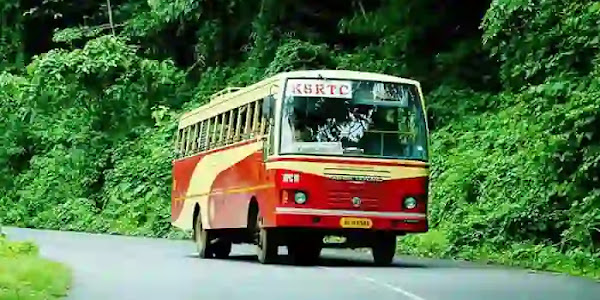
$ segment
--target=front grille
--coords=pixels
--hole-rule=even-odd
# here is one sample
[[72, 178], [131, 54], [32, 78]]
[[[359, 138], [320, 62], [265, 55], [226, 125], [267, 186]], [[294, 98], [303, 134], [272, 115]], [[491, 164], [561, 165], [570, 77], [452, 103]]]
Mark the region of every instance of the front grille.
[[[324, 168], [324, 175], [330, 179], [326, 182], [327, 190], [327, 202], [328, 208], [335, 209], [378, 210], [380, 197], [379, 192], [381, 182], [390, 179], [391, 175], [389, 170], [378, 169], [368, 166], [348, 167], [350, 166], [339, 166], [337, 167], [328, 167]], [[361, 198], [361, 204], [357, 207], [353, 205], [352, 200], [355, 196]]]
[[[350, 189], [340, 190], [330, 189], [327, 194], [327, 203], [329, 208], [334, 209], [352, 209], [373, 210], [377, 210], [379, 206], [378, 198], [374, 195], [367, 195], [364, 191], [358, 190], [354, 190]], [[361, 199], [361, 203], [359, 207], [355, 207], [352, 202], [353, 197], [358, 197]]]

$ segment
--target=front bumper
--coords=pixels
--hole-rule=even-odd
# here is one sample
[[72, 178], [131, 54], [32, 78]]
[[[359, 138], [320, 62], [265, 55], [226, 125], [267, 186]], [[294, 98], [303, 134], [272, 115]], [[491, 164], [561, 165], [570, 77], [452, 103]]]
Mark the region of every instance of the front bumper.
[[286, 227], [324, 229], [335, 230], [363, 230], [386, 231], [409, 232], [427, 232], [428, 228], [428, 224], [426, 214], [422, 213], [394, 212], [366, 211], [342, 210], [320, 209], [289, 207], [277, 207], [275, 212], [276, 216], [275, 227]]

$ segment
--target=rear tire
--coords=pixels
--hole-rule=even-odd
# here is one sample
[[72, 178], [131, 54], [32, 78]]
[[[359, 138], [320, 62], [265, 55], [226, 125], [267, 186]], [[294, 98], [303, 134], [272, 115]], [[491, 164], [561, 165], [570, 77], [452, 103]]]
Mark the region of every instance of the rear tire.
[[372, 253], [375, 264], [379, 266], [386, 266], [392, 264], [395, 253], [396, 247], [396, 236], [392, 234], [377, 234], [374, 240], [374, 244], [372, 247]]
[[195, 220], [194, 233], [194, 238], [198, 253], [200, 258], [206, 259], [207, 258], [212, 258], [214, 254], [212, 244], [211, 246], [212, 238], [212, 234], [203, 227], [200, 214], [198, 214]]

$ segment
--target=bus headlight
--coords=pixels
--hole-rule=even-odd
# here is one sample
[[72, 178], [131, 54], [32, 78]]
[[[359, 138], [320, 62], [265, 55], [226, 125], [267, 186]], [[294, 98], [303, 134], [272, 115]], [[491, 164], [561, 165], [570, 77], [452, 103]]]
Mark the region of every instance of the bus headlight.
[[294, 199], [295, 203], [300, 204], [305, 204], [307, 200], [307, 195], [303, 192], [299, 191], [295, 193], [295, 195]]
[[404, 208], [409, 209], [413, 209], [417, 207], [417, 199], [416, 199], [413, 197], [408, 197], [404, 199], [404, 204], [403, 202]]

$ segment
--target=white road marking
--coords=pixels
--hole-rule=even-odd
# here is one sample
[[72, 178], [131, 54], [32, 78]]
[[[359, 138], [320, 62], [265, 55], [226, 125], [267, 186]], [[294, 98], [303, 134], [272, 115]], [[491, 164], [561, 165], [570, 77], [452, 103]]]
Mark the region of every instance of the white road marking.
[[358, 277], [359, 279], [363, 279], [377, 285], [383, 286], [394, 291], [404, 295], [409, 298], [413, 300], [427, 300], [423, 298], [410, 292], [403, 289], [397, 286], [392, 285], [388, 283], [376, 281], [375, 279], [368, 277]]
[[[373, 278], [367, 276], [363, 276], [356, 274], [352, 272], [345, 272], [346, 274], [359, 280], [367, 281], [373, 284], [381, 286], [410, 298], [412, 300], [426, 300], [426, 299], [410, 292], [400, 287], [384, 282], [378, 281]], [[325, 267], [320, 267], [326, 270], [330, 271], [333, 269]]]

